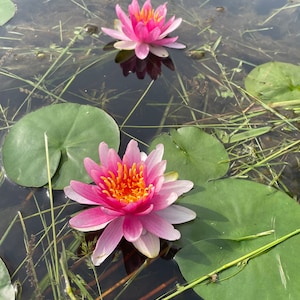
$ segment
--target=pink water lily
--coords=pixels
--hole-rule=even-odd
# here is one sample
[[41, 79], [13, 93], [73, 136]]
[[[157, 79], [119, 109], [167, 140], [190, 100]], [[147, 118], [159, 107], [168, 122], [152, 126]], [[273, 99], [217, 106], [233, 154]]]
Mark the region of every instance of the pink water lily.
[[118, 40], [114, 45], [115, 48], [122, 50], [135, 50], [136, 56], [140, 59], [145, 59], [150, 52], [160, 57], [167, 57], [169, 52], [163, 47], [182, 49], [186, 46], [177, 42], [178, 36], [174, 37], [168, 37], [169, 33], [175, 30], [181, 23], [183, 19], [179, 18], [175, 19], [175, 16], [171, 17], [166, 23], [166, 16], [167, 12], [166, 3], [159, 6], [155, 11], [152, 7], [151, 0], [146, 0], [141, 10], [137, 0], [133, 0], [131, 4], [128, 6], [129, 18], [117, 3], [116, 8], [116, 13], [119, 19], [115, 24], [116, 29], [102, 28], [102, 31], [108, 35]]
[[162, 160], [164, 148], [160, 143], [148, 156], [139, 150], [137, 142], [132, 139], [128, 145], [122, 160], [114, 149], [109, 149], [107, 144], [103, 142], [99, 146], [100, 165], [89, 158], [85, 158], [84, 163], [86, 169], [95, 184], [88, 184], [77, 181], [71, 181], [69, 186], [64, 189], [66, 195], [71, 199], [86, 205], [92, 205], [94, 207], [84, 210], [70, 219], [70, 226], [80, 231], [86, 232], [99, 230], [105, 228], [98, 241], [92, 255], [92, 260], [95, 265], [100, 265], [113, 251], [123, 237], [130, 242], [142, 253], [148, 257], [156, 257], [160, 250], [160, 238], [171, 241], [180, 239], [180, 232], [171, 224], [177, 224], [189, 221], [196, 217], [196, 213], [185, 207], [173, 204], [179, 196], [193, 188], [193, 182], [186, 180], [177, 180], [172, 176], [165, 175], [166, 161]]

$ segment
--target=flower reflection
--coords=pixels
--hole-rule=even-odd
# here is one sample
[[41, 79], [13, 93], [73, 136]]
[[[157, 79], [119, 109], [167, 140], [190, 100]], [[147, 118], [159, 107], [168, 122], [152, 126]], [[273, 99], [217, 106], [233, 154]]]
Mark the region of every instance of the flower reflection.
[[164, 57], [166, 58], [159, 57], [150, 53], [146, 59], [142, 60], [137, 57], [133, 51], [120, 51], [116, 57], [115, 61], [120, 64], [123, 71], [123, 74], [126, 78], [130, 73], [135, 73], [138, 79], [144, 79], [147, 73], [152, 80], [156, 80], [160, 76], [162, 72], [162, 65], [165, 65], [169, 69], [173, 71], [176, 69], [170, 57]]

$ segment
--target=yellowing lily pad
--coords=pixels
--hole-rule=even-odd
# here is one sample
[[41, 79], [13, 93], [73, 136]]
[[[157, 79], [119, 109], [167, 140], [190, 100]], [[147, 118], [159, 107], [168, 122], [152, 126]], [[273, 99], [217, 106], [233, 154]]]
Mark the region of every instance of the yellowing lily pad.
[[111, 116], [102, 110], [91, 106], [68, 103], [48, 106], [31, 113], [24, 117], [14, 125], [6, 136], [2, 151], [3, 164], [7, 175], [11, 180], [21, 185], [29, 187], [39, 187], [48, 184], [45, 145], [45, 140], [44, 135], [46, 134], [48, 140], [48, 144], [50, 164], [50, 171], [52, 179], [52, 184], [54, 189], [62, 189], [69, 184], [71, 179], [89, 182], [90, 180], [83, 166], [83, 158], [89, 157], [99, 162], [98, 147], [100, 142], [105, 141], [111, 147], [117, 150], [119, 146], [119, 131], [118, 126]]
[[248, 75], [245, 80], [245, 87], [248, 92], [252, 95], [260, 99], [265, 102], [275, 102], [293, 100], [300, 100], [300, 66], [295, 65], [287, 63], [279, 62], [270, 62], [258, 66], [251, 71]]

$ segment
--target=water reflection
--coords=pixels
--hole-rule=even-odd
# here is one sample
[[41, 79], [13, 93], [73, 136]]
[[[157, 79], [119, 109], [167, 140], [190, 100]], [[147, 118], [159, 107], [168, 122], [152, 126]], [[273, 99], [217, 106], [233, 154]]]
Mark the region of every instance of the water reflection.
[[162, 72], [162, 65], [166, 66], [169, 69], [173, 71], [176, 69], [171, 58], [169, 57], [160, 57], [156, 56], [151, 53], [147, 56], [147, 58], [142, 60], [137, 57], [133, 51], [119, 51], [115, 59], [115, 62], [120, 64], [123, 71], [123, 74], [126, 78], [130, 74], [135, 73], [138, 79], [144, 79], [147, 73], [152, 80], [156, 80], [160, 76]]

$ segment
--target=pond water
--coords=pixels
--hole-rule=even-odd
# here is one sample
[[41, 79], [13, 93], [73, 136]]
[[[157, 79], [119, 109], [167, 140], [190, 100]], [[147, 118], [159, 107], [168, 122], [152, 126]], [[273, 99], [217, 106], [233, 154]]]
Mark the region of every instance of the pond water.
[[[184, 20], [180, 28], [176, 30], [180, 41], [187, 45], [187, 49], [170, 51], [170, 59], [161, 61], [150, 59], [147, 67], [138, 72], [130, 66], [115, 63], [118, 52], [109, 45], [111, 38], [96, 30], [102, 26], [113, 27], [115, 17], [114, 2], [106, 0], [71, 0], [61, 1], [15, 0], [18, 9], [14, 18], [4, 26], [0, 27], [0, 135], [2, 144], [6, 133], [14, 123], [27, 113], [43, 106], [64, 102], [73, 102], [92, 105], [102, 108], [114, 117], [121, 129], [121, 154], [130, 138], [138, 139], [145, 150], [153, 137], [160, 133], [184, 124], [196, 124], [215, 134], [228, 129], [223, 124], [242, 115], [245, 111], [252, 108], [252, 102], [240, 92], [245, 76], [257, 65], [271, 61], [281, 61], [297, 64], [300, 60], [300, 2], [283, 0], [202, 0], [168, 1], [168, 12], [170, 16], [174, 14]], [[0, 226], [0, 255], [8, 266], [13, 282], [18, 280], [22, 286], [22, 299], [53, 299], [47, 273], [51, 273], [51, 240], [47, 240], [48, 228], [51, 223], [48, 192], [43, 188], [37, 189], [23, 188], [9, 181], [2, 170], [0, 192], [1, 221]], [[124, 241], [105, 263], [95, 269], [87, 268], [84, 257], [85, 250], [80, 248], [67, 224], [70, 215], [82, 209], [79, 205], [69, 202], [59, 190], [54, 193], [59, 250], [63, 241], [69, 252], [75, 248], [68, 261], [71, 272], [86, 282], [87, 292], [94, 299], [101, 299], [95, 277], [99, 280], [103, 299], [116, 299], [121, 290], [120, 299], [153, 299], [174, 288], [177, 282], [185, 282], [172, 258], [176, 250], [176, 244], [163, 257], [151, 262], [124, 290], [124, 284], [128, 275], [142, 265], [144, 258]], [[250, 178], [281, 188], [299, 200], [299, 154], [293, 149], [274, 159], [274, 172], [281, 175], [276, 180], [264, 169], [248, 174]], [[278, 149], [283, 141], [299, 140], [299, 133], [285, 131], [283, 125], [260, 139], [260, 145], [267, 149]], [[254, 159], [250, 152], [258, 147], [251, 141], [227, 148], [234, 154], [238, 153], [248, 159]], [[250, 121], [256, 124], [276, 124], [272, 115], [267, 113]], [[293, 118], [298, 129], [299, 109], [281, 113], [288, 118]], [[191, 291], [175, 299], [201, 299]], [[125, 10], [129, 2], [124, 0], [120, 4]], [[160, 2], [155, 0], [151, 2], [156, 7]], [[87, 236], [88, 241], [93, 240], [94, 236]], [[237, 170], [233, 164], [232, 175]], [[66, 286], [62, 280], [61, 290]], [[158, 67], [158, 71], [153, 71], [153, 66]], [[28, 240], [24, 242], [25, 231]], [[163, 244], [165, 250], [170, 245]]]

